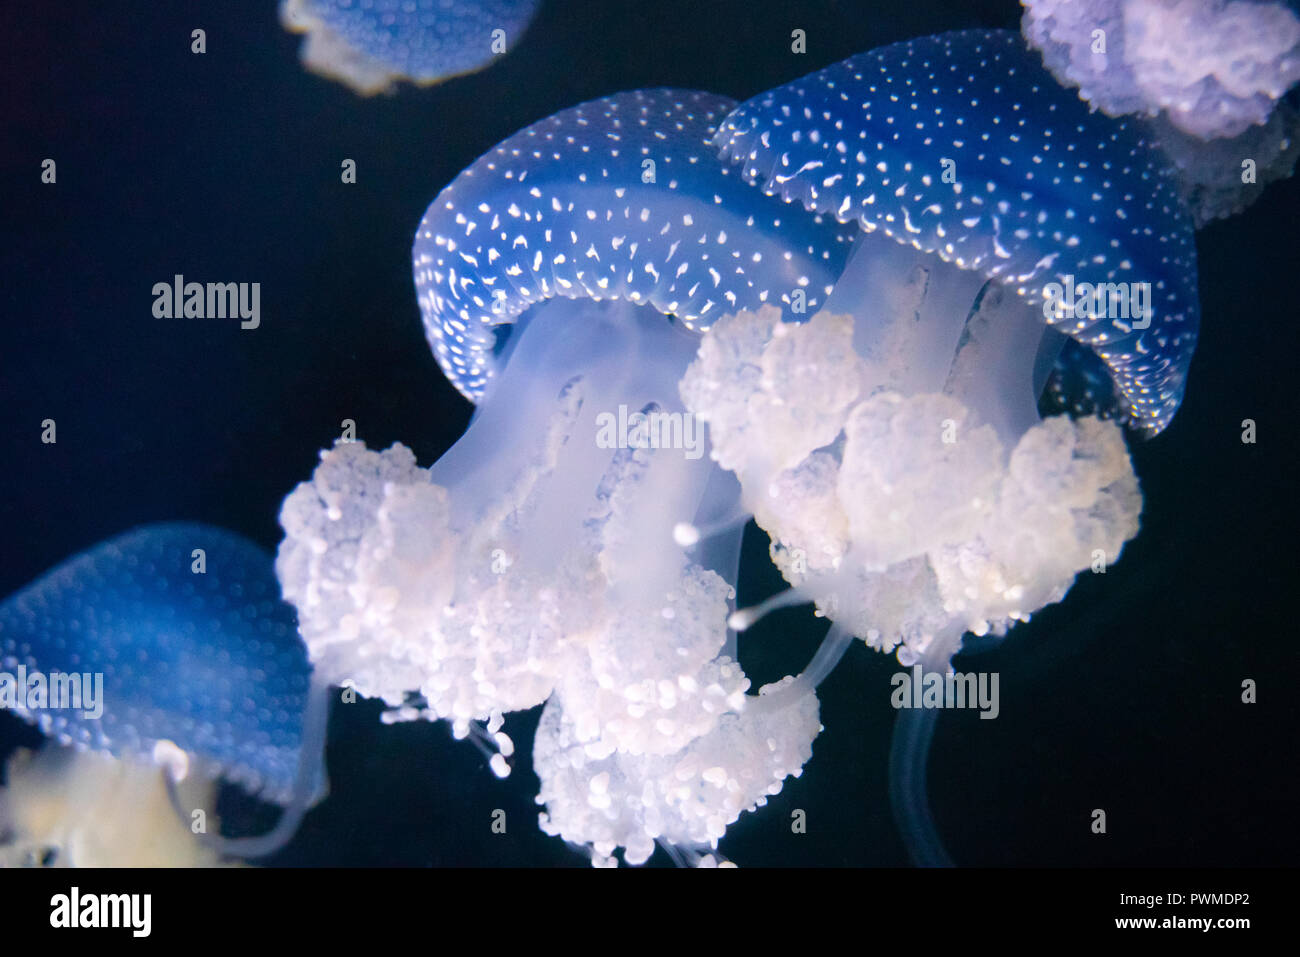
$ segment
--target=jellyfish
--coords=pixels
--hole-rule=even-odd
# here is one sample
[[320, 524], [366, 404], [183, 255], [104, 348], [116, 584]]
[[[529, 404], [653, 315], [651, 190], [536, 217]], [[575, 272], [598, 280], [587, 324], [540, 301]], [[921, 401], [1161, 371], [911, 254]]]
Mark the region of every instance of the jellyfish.
[[[444, 373], [478, 407], [465, 435], [427, 470], [404, 445], [377, 452], [356, 441], [337, 443], [283, 504], [277, 571], [320, 679], [384, 700], [389, 721], [446, 719], [457, 737], [474, 740], [499, 776], [508, 775], [516, 744], [504, 729], [505, 714], [545, 704], [533, 749], [543, 829], [589, 854], [593, 864], [643, 863], [659, 844], [684, 863], [719, 864], [718, 841], [738, 815], [762, 804], [804, 766], [820, 727], [815, 688], [847, 636], [802, 672], [751, 693], [729, 630], [743, 521], [735, 521], [739, 485], [709, 457], [706, 439], [683, 409], [678, 386], [710, 322], [725, 312], [776, 303], [820, 307], [847, 255], [850, 229], [817, 216], [787, 215], [718, 161], [709, 143], [733, 101], [706, 93], [648, 89], [574, 106], [518, 132], [465, 170], [433, 200], [417, 230], [412, 253], [415, 285], [428, 339]], [[699, 539], [688, 554], [672, 536]]]
[[1263, 125], [1253, 126], [1236, 136], [1205, 141], [1181, 130], [1161, 116], [1145, 122], [1145, 130], [1166, 156], [1176, 172], [1180, 193], [1198, 229], [1217, 219], [1236, 215], [1259, 199], [1267, 185], [1292, 176], [1300, 150], [1300, 111], [1285, 100], [1279, 102]]
[[1163, 115], [1173, 127], [1204, 140], [1239, 136], [1252, 126], [1265, 124], [1278, 100], [1300, 79], [1300, 18], [1284, 4], [1213, 0], [1022, 0], [1025, 10], [1022, 28], [1026, 39], [1041, 51], [1047, 68], [1065, 87], [1079, 87], [1079, 95], [1108, 114]]
[[[18, 750], [5, 766], [6, 783], [0, 790], [0, 867], [221, 867], [227, 862], [212, 844], [195, 839], [189, 824], [175, 814], [164, 781], [156, 769], [100, 753], [46, 745], [41, 751]], [[185, 785], [191, 801], [212, 804], [215, 788]], [[215, 816], [205, 823], [215, 827]]]
[[1066, 87], [1079, 87], [1079, 95], [1111, 116], [1133, 115], [1168, 158], [1197, 226], [1235, 214], [1257, 200], [1267, 183], [1291, 176], [1300, 146], [1300, 114], [1281, 97], [1300, 80], [1300, 18], [1283, 4], [1205, 0], [1024, 0], [1023, 36], [1041, 51], [1047, 69]]
[[[7, 787], [0, 791], [0, 858], [10, 861], [95, 866], [216, 863], [223, 856], [256, 857], [271, 853], [291, 837], [307, 808], [324, 792], [323, 755], [326, 707], [323, 687], [315, 685], [291, 609], [280, 600], [270, 557], [254, 544], [223, 529], [192, 523], [142, 525], [72, 557], [0, 604], [0, 704], [41, 729], [50, 741], [37, 756], [20, 755], [9, 767]], [[227, 839], [209, 831], [206, 812], [222, 779], [284, 809], [277, 824], [264, 835]]]
[[280, 20], [289, 31], [308, 34], [300, 53], [304, 65], [312, 71], [344, 83], [365, 97], [389, 90], [401, 79], [424, 87], [482, 69], [520, 39], [534, 16], [537, 0], [358, 0], [281, 0]]
[[[822, 310], [798, 323], [771, 305], [736, 312], [712, 324], [680, 386], [686, 408], [708, 423], [713, 455], [741, 483], [743, 508], [770, 534], [772, 558], [793, 588], [775, 602], [810, 601], [842, 631], [927, 672], [947, 673], [965, 634], [996, 636], [1066, 594], [1078, 572], [1114, 561], [1139, 526], [1141, 496], [1116, 412], [1138, 434], [1153, 435], [1166, 428], [1180, 405], [1199, 320], [1193, 228], [1165, 160], [1126, 123], [1095, 111], [1057, 84], [1014, 32], [976, 30], [916, 39], [853, 57], [745, 102], [724, 119], [716, 141], [721, 154], [790, 217], [804, 210], [858, 226], [851, 254]], [[891, 751], [891, 798], [901, 832], [918, 864], [948, 863], [925, 798], [925, 763], [937, 710], [901, 709]], [[1049, 380], [1092, 384], [1093, 415], [1039, 419], [1038, 400]]]

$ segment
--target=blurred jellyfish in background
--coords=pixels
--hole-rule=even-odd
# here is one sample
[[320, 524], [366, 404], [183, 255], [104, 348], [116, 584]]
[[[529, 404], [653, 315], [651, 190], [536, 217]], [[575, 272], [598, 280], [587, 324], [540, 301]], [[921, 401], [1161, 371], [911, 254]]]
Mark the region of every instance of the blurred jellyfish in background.
[[1232, 137], [1266, 121], [1278, 99], [1300, 79], [1300, 19], [1282, 3], [1258, 3], [1241, 0], [1024, 0], [1023, 32], [1032, 45], [1042, 51], [1046, 67], [1066, 87], [1078, 87], [1081, 96], [1108, 115], [1164, 113], [1177, 128], [1204, 139]]
[[[280, 600], [270, 557], [252, 543], [225, 530], [189, 523], [144, 525], [76, 555], [0, 604], [0, 667], [16, 684], [5, 707], [37, 725], [51, 739], [39, 753], [15, 755], [0, 793], [0, 863], [69, 866], [199, 865], [217, 863], [223, 855], [260, 856], [274, 851], [291, 837], [306, 809], [324, 790], [325, 691], [314, 684], [291, 608]], [[286, 809], [270, 833], [246, 838], [220, 838], [211, 810], [222, 779]], [[70, 702], [49, 697], [59, 682], [79, 690]], [[31, 689], [47, 688], [39, 699]]]
[[[718, 162], [709, 142], [733, 101], [699, 92], [655, 90], [623, 94], [566, 110], [511, 137], [459, 175], [431, 204], [416, 234], [413, 256], [416, 287], [430, 343], [450, 380], [479, 406], [466, 435], [428, 471], [401, 445], [378, 454], [357, 443], [339, 443], [284, 504], [277, 570], [319, 675], [390, 704], [390, 720], [449, 719], [458, 737], [472, 736], [491, 751], [492, 770], [504, 777], [515, 744], [501, 731], [504, 713], [547, 703], [533, 748], [545, 831], [587, 849], [596, 864], [648, 860], [657, 840], [681, 859], [707, 864], [727, 825], [801, 771], [820, 726], [814, 687], [822, 665], [751, 695], [728, 632], [743, 521], [737, 510], [739, 487], [709, 459], [705, 436], [684, 413], [677, 385], [696, 352], [700, 328], [725, 312], [800, 298], [819, 306], [844, 262], [849, 231], [816, 217], [787, 215]], [[724, 526], [688, 556], [672, 538], [673, 528]]]
[[[217, 866], [223, 861], [217, 849], [196, 839], [187, 824], [174, 813], [159, 768], [133, 759], [120, 760], [105, 754], [48, 745], [39, 752], [16, 751], [5, 768], [6, 784], [0, 791], [0, 866], [93, 867], [192, 867]], [[215, 786], [190, 790], [195, 799], [210, 804], [215, 798]]]
[[1198, 228], [1218, 219], [1238, 214], [1259, 198], [1268, 184], [1292, 176], [1300, 150], [1300, 114], [1290, 102], [1282, 100], [1264, 125], [1252, 127], [1235, 137], [1205, 141], [1181, 131], [1160, 117], [1148, 121], [1148, 128], [1177, 171], [1180, 190]]
[[[1300, 79], [1300, 18], [1284, 4], [1226, 0], [1022, 0], [1025, 10], [1021, 29], [1031, 45], [1041, 50], [1045, 66], [1065, 86], [1079, 88], [1079, 95], [1106, 114], [1141, 116], [1179, 174], [1180, 187], [1198, 225], [1238, 212], [1256, 199], [1267, 183], [1291, 175], [1300, 147], [1300, 114], [1282, 98]], [[1243, 163], [1250, 161], [1249, 174], [1243, 178]]]
[[[1123, 122], [1093, 111], [1049, 76], [1016, 33], [965, 31], [900, 43], [849, 59], [744, 103], [723, 122], [717, 145], [751, 182], [790, 206], [856, 223], [863, 230], [824, 310], [804, 325], [787, 325], [773, 308], [738, 314], [713, 325], [681, 387], [688, 408], [709, 423], [715, 456], [741, 480], [745, 505], [772, 538], [772, 555], [799, 600], [811, 600], [843, 629], [908, 664], [946, 673], [965, 633], [997, 635], [1065, 594], [1079, 571], [1114, 559], [1137, 530], [1141, 499], [1119, 424], [1096, 417], [1038, 419], [1037, 402], [1058, 357], [1073, 375], [1086, 352], [1107, 371], [1128, 422], [1149, 435], [1165, 429], [1180, 403], [1199, 320], [1194, 234], [1163, 158]], [[896, 724], [891, 785], [896, 814], [914, 857], [923, 864], [947, 861], [925, 808], [924, 764], [936, 710], [903, 709]]]
[[289, 31], [307, 34], [300, 55], [304, 65], [314, 72], [344, 83], [363, 96], [387, 91], [401, 79], [423, 87], [482, 69], [519, 42], [532, 19], [538, 0], [281, 0], [280, 20]]

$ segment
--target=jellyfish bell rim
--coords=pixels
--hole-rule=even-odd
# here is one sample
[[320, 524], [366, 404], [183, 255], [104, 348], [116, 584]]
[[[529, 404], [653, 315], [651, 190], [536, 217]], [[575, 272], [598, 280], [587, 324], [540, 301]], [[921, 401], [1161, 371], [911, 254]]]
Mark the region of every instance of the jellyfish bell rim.
[[710, 144], [722, 118], [736, 105], [733, 99], [702, 91], [662, 87], [622, 92], [589, 100], [533, 122], [505, 139], [464, 169], [430, 202], [415, 233], [412, 249], [414, 283], [426, 336], [445, 375], [472, 403], [481, 400], [513, 335], [500, 331], [537, 304], [560, 298], [626, 300], [652, 309], [693, 331], [705, 329], [719, 314], [778, 295], [786, 301], [801, 286], [815, 303], [829, 292], [839, 259], [847, 253], [851, 231], [821, 218], [786, 222], [753, 195], [727, 165], [717, 161]]
[[[1092, 113], [1073, 91], [1061, 88], [1018, 32], [1007, 30], [960, 30], [889, 44], [842, 60], [742, 102], [722, 123], [713, 143], [723, 160], [739, 165], [746, 180], [777, 200], [857, 225], [864, 234], [879, 233], [956, 268], [980, 272], [1024, 299], [1028, 308], [1040, 309], [1048, 300], [1043, 289], [1052, 278], [1063, 281], [1067, 274], [1055, 269], [1069, 245], [1017, 248], [1009, 235], [1012, 227], [997, 229], [998, 217], [1015, 211], [1003, 197], [996, 215], [988, 212], [975, 187], [964, 200], [980, 210], [945, 217], [937, 230], [927, 231], [923, 217], [941, 206], [929, 189], [941, 174], [936, 161], [954, 151], [937, 142], [937, 133], [921, 135], [925, 120], [913, 131], [922, 144], [900, 141], [906, 123], [893, 128], [891, 115], [883, 127], [892, 130], [889, 162], [867, 154], [874, 132], [869, 95], [899, 101], [899, 94], [916, 95], [910, 78], [890, 91], [884, 87], [894, 82], [886, 67], [900, 71], [918, 59], [926, 70], [937, 62], [930, 84], [955, 45], [960, 56], [1017, 57], [1008, 75], [1022, 74], [1020, 82], [1039, 92], [1041, 83], [1058, 92], [1049, 111], [1061, 110], [1088, 132], [1107, 131], [1112, 142], [1123, 142], [1148, 168], [1138, 179], [1156, 181], [1147, 196], [1160, 201], [1167, 190], [1170, 202], [1163, 210], [1186, 258], [1166, 268], [1160, 244], [1123, 248], [1115, 256], [1122, 271], [1132, 271], [1134, 263], [1157, 281], [1151, 288], [1169, 286], [1165, 297], [1175, 305], [1169, 313], [1159, 309], [1155, 323], [1146, 315], [1148, 326], [1130, 326], [1089, 316], [1087, 320], [1055, 327], [1100, 357], [1130, 411], [1129, 422], [1154, 436], [1168, 425], [1179, 406], [1199, 323], [1199, 300], [1196, 289], [1196, 260], [1191, 217], [1175, 187], [1173, 173], [1160, 154], [1127, 122]], [[1040, 226], [1050, 205], [1061, 205], [1063, 190], [1038, 185], [1017, 187], [1026, 214], [1032, 211]], [[831, 120], [832, 108], [841, 109], [834, 131], [781, 130], [782, 125], [797, 127], [800, 108], [805, 121]], [[1004, 103], [979, 101], [978, 108], [1005, 107], [1009, 113], [1021, 109], [1014, 95], [993, 84], [989, 96], [1004, 96]], [[845, 132], [846, 113], [840, 104], [851, 102], [852, 93], [863, 93], [860, 111], [855, 103], [846, 112], [866, 117], [866, 125]], [[1111, 187], [1110, 159], [1104, 157], [1090, 165], [1108, 170], [1094, 178], [1098, 189]], [[899, 198], [915, 189], [914, 196], [885, 214], [886, 203], [876, 204], [877, 192]], [[1089, 229], [1097, 238], [1094, 255], [1111, 253], [1104, 228]], [[912, 162], [935, 165], [915, 187]], [[977, 132], [968, 126], [952, 142], [966, 149]], [[879, 91], [871, 86], [867, 67], [878, 67], [884, 78]], [[900, 186], [893, 182], [895, 160], [903, 163], [905, 182]], [[1099, 273], [1079, 268], [1079, 280], [1092, 283]], [[1073, 223], [1075, 198], [1065, 196], [1067, 214]], [[887, 140], [876, 136], [873, 144], [877, 154], [886, 149]], [[1020, 229], [1015, 235], [1022, 243], [1029, 239], [1031, 230]], [[1046, 121], [1042, 132], [1047, 142], [1054, 131]], [[959, 243], [972, 239], [984, 245], [962, 248]], [[960, 253], [971, 249], [977, 253], [968, 263]], [[857, 170], [857, 185], [850, 187], [848, 173]], [[987, 214], [994, 227], [991, 235], [982, 221]], [[840, 157], [832, 156], [832, 141], [836, 139]], [[1021, 272], [1002, 268], [1014, 260]], [[910, 146], [928, 151], [923, 154], [906, 152]], [[1020, 133], [1010, 134], [1012, 144], [1019, 144]], [[964, 201], [952, 199], [953, 214]], [[1114, 287], [1116, 274], [1113, 269], [1107, 281]], [[977, 83], [974, 71], [965, 82]], [[1093, 186], [1077, 175], [1078, 184]], [[956, 90], [965, 91], [959, 77]], [[938, 84], [929, 89], [938, 97]], [[852, 158], [862, 169], [849, 166]], [[825, 176], [831, 169], [842, 175]], [[1019, 126], [1029, 117], [1021, 113]], [[1012, 165], [1003, 154], [1002, 165]], [[1001, 249], [999, 238], [1011, 249]]]

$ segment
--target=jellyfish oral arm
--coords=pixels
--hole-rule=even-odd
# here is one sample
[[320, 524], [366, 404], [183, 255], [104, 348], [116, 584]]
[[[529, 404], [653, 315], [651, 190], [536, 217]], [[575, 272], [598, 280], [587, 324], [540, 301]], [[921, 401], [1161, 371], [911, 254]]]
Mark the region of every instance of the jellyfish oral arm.
[[852, 346], [867, 365], [862, 372], [866, 386], [911, 394], [941, 390], [947, 378], [955, 349], [984, 281], [980, 275], [967, 271], [941, 268], [942, 262], [927, 263], [912, 250], [879, 233], [863, 233], [856, 239], [844, 271], [827, 301], [826, 313], [855, 316]]
[[711, 329], [680, 386], [688, 408], [709, 423], [715, 456], [740, 479], [744, 504], [773, 538], [773, 558], [799, 594], [873, 646], [898, 652], [904, 665], [923, 659], [944, 670], [965, 631], [998, 633], [1064, 594], [1077, 572], [1092, 565], [1098, 550], [1111, 562], [1136, 530], [1141, 498], [1118, 426], [1094, 419], [1039, 421], [1035, 405], [1044, 367], [1060, 339], [1042, 321], [1041, 312], [1003, 288], [873, 234], [865, 234], [824, 311], [805, 324], [785, 323], [775, 308], [726, 318]]
[[[710, 472], [701, 434], [685, 414], [675, 387], [695, 353], [698, 337], [670, 324], [654, 310], [616, 299], [599, 302], [558, 299], [538, 305], [512, 334], [518, 338], [506, 367], [481, 406], [466, 435], [429, 470], [433, 481], [448, 488], [456, 527], [473, 525], [482, 537], [483, 519], [505, 502], [518, 504], [525, 495], [532, 499], [508, 536], [491, 532], [509, 560], [534, 571], [553, 566], [556, 557], [579, 545], [573, 538], [582, 528], [572, 520], [598, 498], [601, 483], [615, 455], [644, 446], [656, 452], [643, 477], [628, 543], [666, 542], [675, 523], [695, 520]], [[650, 591], [677, 574], [675, 550], [649, 548], [630, 544], [636, 554], [638, 587]], [[672, 568], [655, 571], [655, 555], [668, 555]], [[563, 413], [563, 431], [556, 434], [552, 424]]]

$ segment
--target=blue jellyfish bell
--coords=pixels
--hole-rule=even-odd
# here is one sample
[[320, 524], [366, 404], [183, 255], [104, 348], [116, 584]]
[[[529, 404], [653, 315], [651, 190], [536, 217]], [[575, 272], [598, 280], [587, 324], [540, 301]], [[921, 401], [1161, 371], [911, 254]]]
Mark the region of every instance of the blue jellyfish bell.
[[[214, 527], [190, 523], [143, 525], [74, 556], [0, 604], [0, 661], [8, 673], [28, 676], [11, 708], [62, 746], [107, 755], [118, 761], [151, 768], [161, 764], [173, 804], [189, 828], [190, 811], [181, 807], [175, 786], [181, 776], [226, 780], [286, 808], [275, 828], [265, 835], [235, 839], [204, 835], [201, 840], [223, 854], [251, 857], [269, 854], [291, 838], [304, 812], [325, 790], [323, 755], [327, 703], [323, 686], [315, 685], [291, 607], [282, 602], [269, 556], [243, 537]], [[81, 701], [62, 700], [53, 689], [76, 685]], [[39, 699], [30, 690], [44, 681], [51, 693]]]

